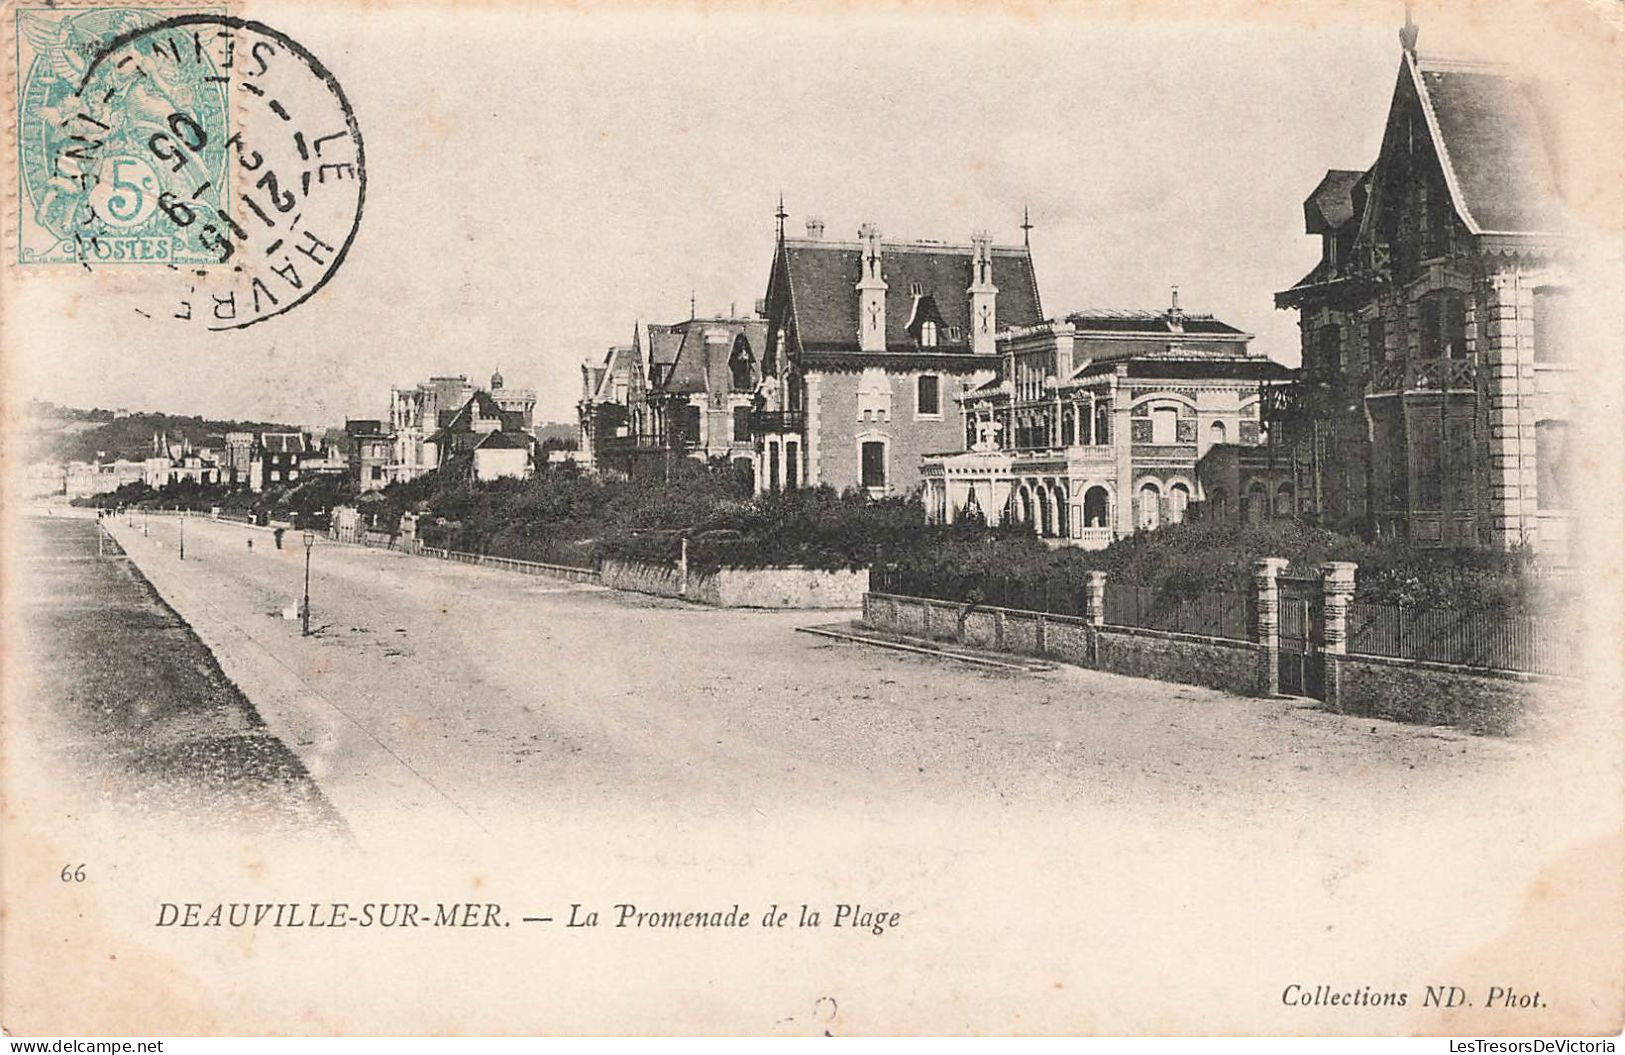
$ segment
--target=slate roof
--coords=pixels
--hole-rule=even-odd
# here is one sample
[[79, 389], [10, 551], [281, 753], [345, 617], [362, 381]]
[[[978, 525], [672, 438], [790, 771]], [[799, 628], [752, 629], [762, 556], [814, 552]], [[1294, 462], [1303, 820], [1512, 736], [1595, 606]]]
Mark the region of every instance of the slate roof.
[[[858, 350], [859, 298], [856, 286], [861, 276], [863, 247], [858, 243], [785, 239], [775, 263], [775, 279], [787, 273], [795, 330], [802, 348], [812, 350]], [[938, 337], [941, 347], [969, 346], [971, 330], [969, 287], [972, 282], [972, 246], [882, 241], [882, 276], [888, 285], [886, 296], [886, 340], [888, 351], [912, 351], [917, 346], [905, 329], [913, 312], [916, 293], [932, 296], [945, 326], [958, 328], [960, 339], [955, 342], [946, 331]], [[997, 328], [1034, 325], [1044, 320], [1030, 251], [1023, 247], [992, 247], [992, 281], [999, 291], [995, 304]]]
[[633, 372], [640, 372], [637, 349], [630, 345], [611, 347], [607, 352], [603, 367], [590, 367], [595, 383], [591, 398], [598, 400], [607, 400], [613, 396], [612, 387], [617, 376], [631, 376]]
[[527, 450], [531, 446], [530, 438], [527, 434], [501, 431], [490, 433], [473, 446], [477, 450], [488, 450], [511, 449]]
[[1416, 84], [1458, 213], [1473, 233], [1553, 233], [1567, 226], [1551, 155], [1553, 124], [1548, 106], [1536, 81], [1517, 77], [1504, 68], [1429, 58], [1414, 58], [1407, 53], [1406, 63]]
[[676, 362], [682, 343], [683, 335], [680, 329], [681, 324], [673, 326], [650, 324], [646, 327], [649, 343], [649, 359], [652, 365], [669, 366]]
[[1304, 203], [1306, 234], [1321, 234], [1335, 231], [1359, 215], [1364, 206], [1365, 190], [1370, 170], [1360, 171], [1330, 169]]
[[523, 412], [503, 410], [495, 401], [491, 394], [483, 390], [479, 390], [448, 418], [442, 427], [442, 431], [472, 431], [472, 415], [476, 409], [480, 418], [495, 419], [501, 421], [501, 431], [523, 432]]
[[[662, 329], [678, 338], [677, 349], [669, 371], [653, 388], [669, 394], [691, 394], [709, 392], [728, 392], [731, 388], [730, 361], [736, 338], [742, 334], [749, 346], [753, 364], [753, 381], [760, 376], [760, 363], [766, 342], [767, 322], [763, 319], [694, 319]], [[726, 331], [729, 337], [723, 342], [707, 341], [705, 334]]]
[[1180, 329], [1175, 329], [1173, 313], [1165, 311], [1108, 310], [1088, 309], [1067, 315], [1064, 320], [1071, 323], [1080, 331], [1143, 334], [1161, 337], [1173, 334], [1246, 337], [1245, 331], [1207, 315], [1195, 314], [1182, 314], [1179, 318]]
[[265, 433], [261, 435], [260, 442], [264, 450], [271, 453], [303, 453], [306, 448], [304, 437], [302, 433], [287, 433]]

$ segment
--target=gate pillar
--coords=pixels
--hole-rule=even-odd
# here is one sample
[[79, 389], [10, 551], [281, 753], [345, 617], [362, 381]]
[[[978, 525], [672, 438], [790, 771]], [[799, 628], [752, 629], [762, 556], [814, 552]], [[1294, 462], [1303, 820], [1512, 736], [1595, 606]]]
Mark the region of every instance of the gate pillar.
[[1289, 562], [1283, 558], [1268, 557], [1255, 560], [1253, 565], [1254, 617], [1251, 628], [1252, 640], [1261, 646], [1259, 656], [1258, 693], [1265, 697], [1278, 695], [1280, 688], [1279, 590], [1277, 577]]
[[1340, 676], [1341, 658], [1346, 652], [1348, 604], [1354, 593], [1357, 564], [1353, 562], [1326, 562], [1321, 565], [1321, 619], [1315, 644], [1322, 667], [1323, 698], [1329, 709], [1340, 712]]

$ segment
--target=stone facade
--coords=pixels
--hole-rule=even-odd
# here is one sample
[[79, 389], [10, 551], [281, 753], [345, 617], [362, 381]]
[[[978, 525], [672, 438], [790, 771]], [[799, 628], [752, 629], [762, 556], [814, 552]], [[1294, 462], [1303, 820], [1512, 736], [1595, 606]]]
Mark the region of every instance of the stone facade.
[[1330, 170], [1305, 202], [1306, 231], [1322, 239], [1322, 261], [1275, 303], [1300, 312], [1303, 382], [1264, 401], [1272, 433], [1313, 484], [1299, 499], [1307, 512], [1329, 526], [1437, 546], [1531, 547], [1565, 558], [1575, 499], [1569, 448], [1569, 383], [1575, 354], [1569, 257], [1572, 232], [1553, 177], [1538, 87], [1518, 81], [1506, 70], [1420, 57], [1411, 46], [1404, 52], [1379, 160], [1366, 171]]
[[1038, 324], [1042, 317], [1031, 254], [1027, 246], [995, 246], [985, 234], [976, 234], [967, 245], [886, 240], [874, 225], [863, 225], [855, 242], [825, 241], [820, 223], [809, 223], [807, 239], [785, 238], [781, 227], [765, 299], [766, 343], [752, 419], [758, 491], [827, 484], [839, 490], [859, 487], [873, 497], [908, 494], [921, 486], [920, 456], [963, 447], [963, 426], [954, 398], [991, 380], [997, 368], [996, 333], [1005, 326]]
[[1001, 331], [995, 343], [1000, 352], [997, 377], [958, 398], [955, 444], [928, 455], [921, 467], [927, 516], [941, 523], [978, 515], [990, 524], [1013, 522], [1031, 525], [1038, 535], [1095, 550], [1136, 531], [1184, 521], [1190, 504], [1224, 496], [1205, 492], [1196, 466], [1213, 449], [1243, 450], [1260, 441], [1259, 383], [1291, 376], [1287, 368], [1249, 351], [1250, 334], [1211, 317], [1183, 312], [1175, 290], [1171, 307], [1162, 311], [1081, 312], [1043, 325]]

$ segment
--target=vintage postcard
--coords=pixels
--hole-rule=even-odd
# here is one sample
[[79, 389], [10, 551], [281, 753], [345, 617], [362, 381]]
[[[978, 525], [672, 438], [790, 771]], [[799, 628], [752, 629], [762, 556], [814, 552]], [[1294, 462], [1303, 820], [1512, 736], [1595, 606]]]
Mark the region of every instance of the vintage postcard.
[[0, 713], [0, 1025], [12, 1037], [712, 1034], [1416, 1035], [1616, 1038], [1625, 1022], [1625, 738], [1620, 334], [1625, 323], [1625, 12], [1605, 0], [850, 5], [8, 0], [0, 8], [3, 709]]

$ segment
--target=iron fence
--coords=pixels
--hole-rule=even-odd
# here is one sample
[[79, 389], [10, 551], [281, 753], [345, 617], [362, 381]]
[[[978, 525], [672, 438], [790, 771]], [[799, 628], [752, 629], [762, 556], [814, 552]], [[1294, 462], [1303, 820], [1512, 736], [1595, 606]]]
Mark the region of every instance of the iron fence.
[[909, 569], [881, 561], [870, 566], [870, 590], [876, 592], [1018, 610], [1079, 617], [1085, 615], [1085, 597], [1083, 587], [1057, 583], [1029, 583], [1008, 576], [963, 574], [935, 574]]
[[1104, 622], [1109, 625], [1134, 627], [1247, 641], [1249, 625], [1248, 598], [1243, 592], [1211, 591], [1193, 598], [1168, 599], [1153, 587], [1108, 583], [1105, 592]]
[[1438, 608], [1420, 608], [1354, 603], [1348, 609], [1346, 651], [1353, 654], [1428, 661], [1489, 669], [1561, 675], [1571, 670], [1574, 657], [1560, 625], [1528, 615], [1487, 613]]

